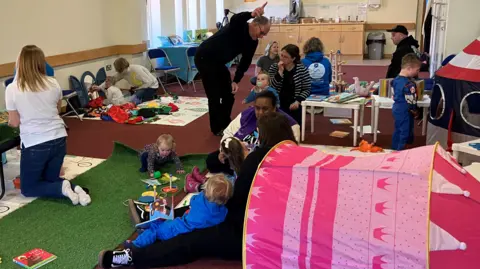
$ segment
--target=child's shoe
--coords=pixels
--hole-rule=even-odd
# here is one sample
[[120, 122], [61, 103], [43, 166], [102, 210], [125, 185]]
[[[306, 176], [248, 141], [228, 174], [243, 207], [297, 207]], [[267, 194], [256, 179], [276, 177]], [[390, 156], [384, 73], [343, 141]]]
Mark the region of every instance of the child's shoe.
[[196, 180], [192, 175], [193, 174], [187, 174], [185, 180], [185, 184], [184, 191], [187, 193], [195, 193], [199, 192], [199, 188], [201, 184], [198, 182]]
[[192, 171], [192, 175], [194, 179], [198, 182], [202, 184], [205, 184], [207, 177], [203, 175], [202, 174], [197, 166], [194, 166], [193, 170]]
[[132, 258], [131, 253], [130, 255], [131, 250], [129, 249], [123, 249], [125, 250], [113, 251], [104, 251], [100, 252], [99, 256], [99, 260], [98, 264], [100, 268], [114, 268], [133, 265]]

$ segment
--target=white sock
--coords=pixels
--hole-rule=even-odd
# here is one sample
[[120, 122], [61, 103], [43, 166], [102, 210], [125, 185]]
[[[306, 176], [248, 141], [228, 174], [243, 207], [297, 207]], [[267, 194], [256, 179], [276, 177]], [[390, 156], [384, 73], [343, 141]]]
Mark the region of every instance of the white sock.
[[79, 195], [72, 190], [70, 182], [68, 180], [64, 180], [62, 184], [62, 194], [67, 197], [71, 200], [73, 205], [77, 205], [79, 202]]
[[91, 201], [91, 197], [79, 186], [77, 186], [74, 188], [74, 192], [77, 194], [78, 194], [80, 204], [83, 206], [84, 206], [88, 205]]

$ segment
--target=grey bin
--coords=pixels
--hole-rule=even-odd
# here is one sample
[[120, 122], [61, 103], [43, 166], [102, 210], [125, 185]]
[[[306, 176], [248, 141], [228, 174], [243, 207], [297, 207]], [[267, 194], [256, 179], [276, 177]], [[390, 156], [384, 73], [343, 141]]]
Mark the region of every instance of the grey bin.
[[384, 48], [386, 44], [386, 41], [385, 34], [380, 32], [375, 32], [377, 33], [372, 33], [368, 34], [366, 43], [368, 47], [368, 58], [372, 60], [379, 60], [383, 59], [384, 53]]

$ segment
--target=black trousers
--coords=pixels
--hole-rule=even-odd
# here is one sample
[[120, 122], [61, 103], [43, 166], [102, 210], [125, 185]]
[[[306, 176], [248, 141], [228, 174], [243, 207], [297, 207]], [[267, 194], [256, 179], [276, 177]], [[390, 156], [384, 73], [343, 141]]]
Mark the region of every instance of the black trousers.
[[203, 85], [208, 99], [210, 126], [212, 133], [216, 134], [225, 129], [231, 121], [231, 114], [234, 102], [234, 96], [231, 92], [232, 90], [231, 85], [232, 81], [230, 72], [225, 64], [217, 63], [213, 62], [206, 57], [197, 54], [195, 57], [195, 64], [201, 76]]
[[231, 175], [233, 175], [234, 171], [232, 170], [228, 161], [228, 159], [225, 160], [225, 163], [221, 163], [218, 158], [218, 156], [220, 152], [219, 150], [216, 151], [211, 153], [207, 156], [206, 163], [206, 167], [210, 173], [223, 173]]
[[225, 222], [209, 228], [195, 230], [189, 233], [179, 235], [167, 241], [158, 241], [151, 245], [141, 249], [132, 248], [132, 258], [135, 268], [141, 268], [164, 267], [181, 265], [190, 263], [203, 258], [214, 258], [226, 260], [241, 260], [242, 256], [242, 233], [236, 230], [229, 224]]

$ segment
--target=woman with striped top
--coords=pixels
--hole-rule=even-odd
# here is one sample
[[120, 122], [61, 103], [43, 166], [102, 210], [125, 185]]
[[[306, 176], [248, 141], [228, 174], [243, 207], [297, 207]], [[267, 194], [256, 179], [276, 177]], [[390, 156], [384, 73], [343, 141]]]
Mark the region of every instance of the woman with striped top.
[[279, 93], [280, 101], [280, 108], [294, 119], [301, 125], [301, 114], [300, 103], [306, 99], [310, 95], [311, 89], [311, 78], [306, 68], [300, 61], [300, 55], [298, 46], [290, 44], [282, 48], [280, 56], [280, 62], [272, 65], [269, 70], [271, 85]]

